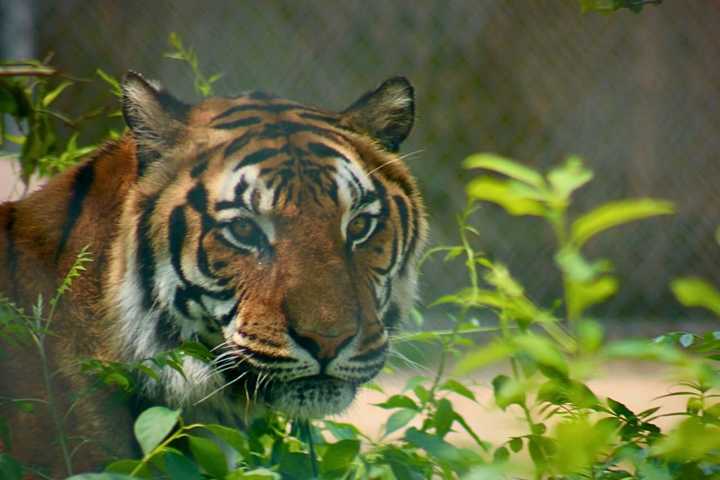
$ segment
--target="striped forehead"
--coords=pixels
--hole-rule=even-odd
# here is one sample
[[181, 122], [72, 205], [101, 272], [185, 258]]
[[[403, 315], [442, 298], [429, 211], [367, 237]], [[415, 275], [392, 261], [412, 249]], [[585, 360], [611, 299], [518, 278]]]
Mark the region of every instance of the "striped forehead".
[[301, 146], [297, 145], [271, 146], [261, 144], [252, 149], [245, 149], [223, 159], [224, 165], [217, 185], [217, 209], [225, 215], [232, 216], [247, 212], [263, 215], [281, 211], [284, 206], [293, 203], [300, 204], [309, 201], [324, 205], [333, 204], [344, 211], [353, 211], [377, 201], [375, 184], [358, 159], [354, 158], [352, 152], [342, 146], [332, 146], [309, 139]]

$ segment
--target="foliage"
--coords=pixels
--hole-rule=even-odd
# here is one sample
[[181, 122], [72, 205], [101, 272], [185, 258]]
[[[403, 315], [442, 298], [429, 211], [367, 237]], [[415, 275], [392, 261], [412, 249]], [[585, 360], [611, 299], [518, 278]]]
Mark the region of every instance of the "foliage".
[[[72, 455], [65, 427], [66, 413], [60, 411], [52, 378], [57, 372], [50, 371], [50, 363], [48, 359], [48, 339], [52, 334], [52, 324], [59, 302], [71, 287], [73, 283], [86, 269], [85, 265], [93, 260], [86, 246], [77, 254], [76, 258], [49, 301], [45, 302], [42, 295], [38, 295], [37, 301], [29, 314], [9, 299], [0, 296], [0, 332], [7, 342], [13, 338], [21, 342], [29, 340], [30, 348], [34, 348], [39, 358], [42, 369], [42, 379], [46, 394], [46, 398], [25, 398], [21, 399], [0, 397], [0, 404], [9, 403], [25, 411], [32, 412], [35, 404], [43, 404], [49, 413], [55, 429], [54, 436], [60, 446], [67, 474], [72, 474]], [[0, 458], [2, 462], [0, 466], [9, 480], [21, 478], [21, 471], [17, 463], [7, 455], [3, 454]], [[4, 445], [9, 445], [9, 434], [3, 440]]]
[[607, 13], [613, 12], [622, 9], [628, 9], [635, 13], [639, 13], [643, 8], [646, 5], [650, 4], [657, 5], [661, 4], [663, 0], [580, 0], [581, 9], [583, 13], [593, 11]]
[[[75, 164], [83, 157], [96, 148], [95, 145], [78, 146], [78, 131], [86, 121], [99, 117], [105, 113], [105, 108], [95, 108], [74, 117], [67, 113], [55, 109], [55, 102], [65, 93], [87, 81], [63, 73], [48, 64], [49, 59], [43, 62], [31, 61], [19, 63], [0, 63], [0, 146], [8, 142], [18, 145], [21, 149], [17, 161], [21, 179], [26, 188], [34, 175], [45, 177], [51, 176]], [[15, 135], [8, 132], [6, 118], [11, 118], [20, 134]]]
[[[545, 174], [494, 154], [477, 154], [465, 159], [464, 166], [482, 172], [467, 185], [468, 205], [457, 217], [459, 244], [433, 247], [422, 261], [431, 261], [438, 252], [468, 272], [468, 287], [439, 298], [431, 306], [454, 307], [451, 330], [410, 332], [397, 337], [394, 341], [436, 345], [441, 354], [432, 372], [410, 378], [401, 392], [386, 396], [376, 407], [389, 413], [380, 439], [370, 437], [353, 425], [330, 420], [294, 421], [274, 411], [255, 418], [243, 430], [215, 424], [184, 423], [182, 411], [156, 406], [142, 412], [133, 427], [143, 458], [114, 460], [104, 472], [75, 475], [72, 480], [125, 480], [143, 478], [201, 479], [411, 479], [436, 478], [507, 479], [514, 478], [619, 480], [624, 479], [719, 478], [720, 470], [720, 405], [717, 390], [720, 383], [720, 333], [670, 332], [656, 339], [605, 340], [603, 326], [588, 314], [617, 292], [620, 282], [607, 259], [589, 259], [583, 249], [598, 236], [643, 219], [672, 214], [672, 203], [656, 199], [628, 199], [610, 202], [572, 218], [569, 213], [574, 194], [594, 177], [579, 157], [571, 157]], [[505, 265], [480, 252], [480, 228], [473, 224], [474, 213], [493, 203], [514, 216], [541, 218], [555, 235], [556, 247], [552, 260], [562, 278], [563, 298], [554, 305], [537, 305]], [[664, 413], [655, 405], [636, 412], [614, 398], [600, 398], [587, 384], [592, 375], [613, 360], [655, 362], [675, 371], [678, 389], [666, 395], [686, 398], [684, 410]], [[526, 431], [495, 445], [485, 440], [456, 407], [459, 398], [480, 406], [469, 375], [494, 364], [502, 369], [488, 384], [498, 409], [523, 419]], [[140, 375], [156, 378], [158, 369], [171, 368], [181, 372], [184, 355], [210, 362], [212, 355], [203, 345], [192, 343], [132, 365], [85, 359], [84, 370], [105, 385], [130, 393], [136, 391]], [[0, 303], [0, 328], [4, 339], [31, 339], [42, 353], [55, 307], [90, 258], [84, 250], [46, 308], [41, 296], [30, 315], [5, 298]], [[697, 278], [678, 279], [671, 288], [686, 306], [706, 308], [718, 315], [720, 296], [714, 286]], [[186, 62], [194, 73], [199, 94], [208, 95], [216, 78], [200, 76], [196, 55], [172, 36], [173, 57]], [[18, 479], [23, 473], [22, 467], [7, 454], [0, 454], [1, 478]], [[46, 399], [1, 399], [31, 411], [33, 402], [54, 403], [50, 387]], [[663, 431], [657, 420], [676, 416], [676, 426]], [[100, 70], [98, 74], [116, 91], [117, 81]], [[59, 442], [67, 441], [60, 421], [55, 432]], [[7, 430], [0, 418], [0, 438], [7, 444]], [[56, 155], [73, 157], [72, 149], [67, 148]], [[71, 456], [67, 456], [67, 471], [72, 473]], [[58, 165], [63, 169], [76, 159]]]
[[172, 47], [172, 51], [165, 53], [165, 57], [183, 62], [189, 66], [194, 79], [194, 87], [197, 93], [204, 97], [212, 96], [213, 92], [213, 84], [223, 76], [220, 72], [207, 77], [201, 70], [199, 66], [199, 61], [196, 53], [193, 48], [184, 46], [181, 37], [175, 33], [171, 33], [169, 39], [170, 46]]

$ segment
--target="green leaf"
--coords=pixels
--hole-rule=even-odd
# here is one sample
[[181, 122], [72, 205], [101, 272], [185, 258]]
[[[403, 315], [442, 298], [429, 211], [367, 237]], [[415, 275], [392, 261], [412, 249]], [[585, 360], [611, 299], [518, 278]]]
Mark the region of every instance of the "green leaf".
[[66, 480], [137, 480], [137, 477], [127, 475], [111, 473], [87, 473], [85, 474], [75, 475], [67, 478]]
[[561, 249], [555, 256], [555, 261], [558, 266], [566, 275], [571, 280], [578, 282], [588, 282], [594, 279], [598, 274], [610, 271], [612, 265], [607, 261], [599, 260], [592, 263], [586, 260], [580, 251], [576, 248], [569, 246]]
[[506, 359], [516, 350], [505, 342], [497, 341], [493, 341], [487, 345], [479, 348], [469, 353], [458, 362], [454, 370], [457, 376], [461, 376], [472, 372], [493, 363]]
[[450, 431], [453, 421], [455, 420], [456, 414], [450, 401], [444, 398], [437, 401], [437, 408], [433, 418], [437, 435], [442, 438]]
[[111, 91], [114, 96], [118, 97], [122, 97], [122, 89], [119, 81], [109, 74], [102, 70], [99, 67], [96, 71], [96, 74], [111, 87]]
[[474, 401], [477, 401], [474, 393], [461, 383], [453, 379], [449, 379], [439, 387], [440, 390], [451, 391], [462, 396]]
[[614, 227], [627, 223], [642, 219], [660, 215], [666, 215], [674, 213], [674, 207], [671, 202], [647, 198], [622, 200], [607, 203], [585, 214], [573, 222], [571, 229], [571, 241], [579, 248], [590, 239], [599, 233]]
[[528, 442], [528, 448], [531, 458], [538, 469], [544, 470], [547, 464], [548, 460], [549, 439], [535, 435], [530, 435]]
[[198, 342], [185, 342], [177, 349], [187, 355], [202, 361], [207, 362], [211, 361], [215, 357], [206, 346]]
[[585, 310], [592, 306], [603, 302], [615, 294], [618, 289], [618, 282], [616, 278], [608, 275], [586, 282], [568, 282], [567, 287], [568, 315], [571, 318], [579, 318]]
[[571, 474], [575, 473], [580, 474], [588, 471], [614, 440], [614, 429], [611, 423], [601, 423], [591, 424], [587, 418], [581, 417], [564, 421], [556, 426], [554, 434], [555, 438], [552, 459], [554, 467], [561, 473]]
[[420, 410], [420, 408], [410, 397], [403, 395], [393, 395], [385, 401], [381, 403], [374, 404], [374, 405], [384, 409], [405, 408], [407, 409]]
[[44, 107], [47, 107], [56, 100], [59, 95], [67, 88], [74, 83], [70, 81], [64, 81], [59, 85], [55, 88], [49, 92], [43, 97], [41, 102]]
[[281, 480], [281, 475], [271, 470], [263, 468], [259, 468], [248, 471], [237, 470], [230, 473], [225, 477], [225, 480]]
[[0, 416], [0, 446], [11, 452], [12, 448], [12, 440], [10, 432], [9, 426], [6, 419]]
[[659, 441], [653, 448], [653, 453], [661, 455], [673, 460], [684, 462], [689, 461], [701, 461], [706, 458], [710, 452], [720, 450], [720, 427], [716, 425], [708, 425], [703, 423], [702, 419], [695, 417], [690, 417], [679, 425], [664, 438]]
[[248, 440], [246, 434], [237, 429], [215, 424], [208, 424], [203, 427], [208, 430], [231, 447], [242, 455], [248, 455]]
[[563, 201], [567, 201], [573, 192], [588, 182], [593, 178], [593, 172], [583, 166], [582, 158], [575, 156], [570, 156], [562, 166], [555, 168], [548, 173], [548, 179], [556, 196]]
[[522, 405], [525, 401], [525, 390], [519, 385], [517, 381], [506, 375], [501, 374], [496, 376], [492, 381], [493, 390], [496, 404], [502, 409], [504, 410], [509, 406], [513, 404]]
[[540, 365], [551, 368], [562, 375], [567, 376], [568, 370], [567, 362], [564, 356], [555, 346], [551, 341], [544, 337], [531, 334], [515, 336], [514, 341], [518, 350], [528, 354], [531, 357]]
[[327, 420], [323, 422], [325, 428], [338, 440], [342, 440], [355, 439], [362, 435], [361, 434], [358, 428], [351, 424], [347, 423], [343, 423]]
[[20, 480], [22, 477], [22, 468], [20, 464], [14, 459], [5, 453], [0, 453], [0, 477], [4, 480]]
[[594, 321], [583, 320], [577, 324], [578, 344], [584, 352], [596, 352], [601, 347], [604, 334], [602, 326]]
[[537, 399], [541, 402], [548, 402], [554, 405], [572, 404], [579, 408], [593, 408], [599, 405], [599, 400], [589, 387], [583, 383], [568, 379], [551, 379], [538, 388]]
[[607, 345], [603, 350], [604, 355], [613, 358], [652, 360], [672, 364], [679, 363], [686, 358], [681, 352], [671, 346], [665, 345], [642, 339], [634, 339], [617, 341]]
[[414, 376], [407, 380], [402, 392], [414, 390], [417, 386], [423, 384], [429, 380], [427, 376], [417, 375], [419, 376]]
[[413, 427], [406, 431], [404, 438], [407, 442], [424, 450], [431, 456], [448, 463], [454, 467], [464, 471], [468, 462], [469, 452], [454, 446], [450, 444], [438, 437], [421, 431]]
[[515, 190], [511, 181], [501, 180], [489, 177], [480, 177], [472, 180], [467, 184], [466, 191], [470, 198], [494, 203], [505, 209], [509, 214], [521, 216], [525, 215], [542, 216], [545, 212], [543, 205], [537, 201], [529, 198]]
[[329, 445], [323, 457], [321, 467], [323, 472], [331, 472], [339, 470], [347, 470], [359, 453], [360, 449], [360, 440], [342, 440], [334, 444]]
[[227, 462], [225, 456], [217, 443], [209, 439], [195, 436], [189, 436], [189, 442], [190, 450], [197, 463], [208, 473], [218, 478], [223, 478], [227, 472]]
[[507, 448], [505, 447], [500, 447], [495, 450], [495, 451], [493, 455], [493, 462], [496, 463], [502, 463], [507, 462], [510, 456], [510, 454]]
[[165, 464], [165, 469], [172, 479], [173, 480], [197, 480], [203, 478], [196, 464], [191, 461], [187, 458], [174, 452], [169, 452], [163, 456]]
[[472, 155], [466, 158], [463, 163], [463, 167], [467, 169], [480, 168], [497, 172], [542, 190], [545, 186], [545, 182], [541, 174], [530, 168], [506, 158], [494, 154], [486, 153], [482, 153]]
[[[128, 475], [136, 469], [136, 468], [143, 463], [139, 460], [122, 459], [111, 463], [105, 469], [105, 473], [110, 473], [123, 475], [127, 474]], [[152, 474], [149, 467], [149, 464], [144, 464], [134, 475], [141, 478], [149, 478]]]
[[701, 278], [693, 277], [685, 277], [674, 280], [671, 284], [671, 288], [676, 298], [684, 305], [690, 307], [701, 307], [711, 311], [716, 315], [720, 317], [720, 292], [712, 285]]
[[517, 453], [522, 450], [523, 442], [523, 438], [521, 437], [513, 437], [508, 443], [509, 446], [511, 450], [515, 453]]
[[406, 409], [401, 409], [394, 413], [389, 417], [385, 427], [385, 436], [386, 436], [404, 427], [418, 414], [418, 410]]
[[[18, 108], [16, 104], [14, 96], [10, 90], [5, 88], [4, 84], [0, 84], [0, 112], [12, 115], [16, 113]], [[0, 141], [2, 141], [2, 137], [0, 137]]]
[[177, 423], [180, 415], [180, 410], [173, 410], [163, 407], [158, 406], [149, 408], [142, 413], [135, 422], [134, 429], [135, 435], [141, 447], [144, 454], [147, 455], [161, 443], [173, 429]]

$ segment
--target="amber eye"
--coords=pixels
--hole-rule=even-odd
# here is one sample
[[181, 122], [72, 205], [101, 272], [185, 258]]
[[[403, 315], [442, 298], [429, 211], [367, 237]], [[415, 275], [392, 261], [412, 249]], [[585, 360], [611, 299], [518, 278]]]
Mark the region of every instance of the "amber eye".
[[262, 248], [265, 244], [265, 236], [261, 228], [253, 221], [247, 218], [240, 218], [233, 221], [226, 226], [226, 230], [229, 234], [229, 240], [234, 244], [244, 249], [257, 249]]
[[257, 228], [251, 220], [247, 219], [240, 219], [235, 221], [231, 224], [230, 228], [232, 232], [239, 240], [244, 239], [251, 237]]
[[375, 217], [367, 214], [360, 214], [353, 219], [347, 226], [347, 235], [348, 241], [355, 245], [361, 243], [367, 239], [371, 234], [376, 222]]

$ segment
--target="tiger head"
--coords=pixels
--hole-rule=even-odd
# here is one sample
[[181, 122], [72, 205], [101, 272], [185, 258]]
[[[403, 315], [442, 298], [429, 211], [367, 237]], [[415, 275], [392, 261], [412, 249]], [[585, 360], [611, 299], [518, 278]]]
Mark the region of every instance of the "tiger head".
[[116, 317], [118, 345], [127, 359], [141, 360], [190, 340], [205, 343], [216, 355], [210, 364], [186, 357], [183, 376], [170, 369], [163, 370], [161, 382], [149, 381], [147, 389], [172, 404], [190, 405], [231, 383], [208, 402], [231, 408], [239, 403], [268, 405], [295, 417], [316, 417], [341, 412], [350, 404], [359, 385], [375, 377], [383, 366], [388, 350], [388, 333], [406, 316], [414, 303], [416, 284], [416, 262], [426, 235], [424, 209], [416, 184], [396, 152], [413, 125], [414, 109], [413, 89], [405, 78], [391, 78], [340, 113], [328, 112], [259, 92], [249, 92], [233, 98], [209, 98], [193, 106], [186, 105], [136, 73], [129, 73], [123, 81], [123, 113], [136, 147], [138, 177], [124, 203], [117, 239], [113, 245], [107, 285], [109, 309]]

